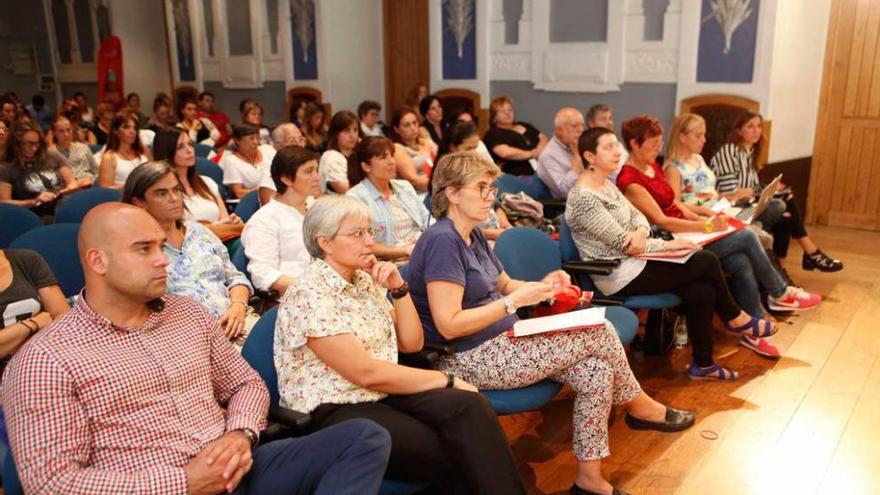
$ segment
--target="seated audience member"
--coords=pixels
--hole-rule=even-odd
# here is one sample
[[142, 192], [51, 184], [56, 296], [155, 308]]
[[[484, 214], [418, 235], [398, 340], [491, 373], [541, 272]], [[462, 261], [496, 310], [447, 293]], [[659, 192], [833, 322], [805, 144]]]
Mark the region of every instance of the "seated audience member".
[[0, 202], [30, 208], [40, 215], [52, 215], [57, 201], [60, 196], [74, 191], [79, 187], [65, 158], [57, 152], [48, 150], [40, 128], [33, 121], [19, 120], [13, 126], [7, 138], [5, 159], [0, 165]]
[[[441, 157], [448, 153], [467, 152], [474, 152], [488, 163], [492, 163], [487, 151], [484, 155], [479, 150], [480, 139], [476, 128], [472, 122], [460, 120], [450, 125], [445, 136], [445, 142], [441, 149]], [[512, 226], [505, 212], [500, 206], [500, 198], [496, 199], [486, 221], [478, 225], [483, 234], [492, 244], [502, 232]], [[428, 194], [432, 194], [430, 187]]]
[[373, 231], [376, 238], [371, 250], [378, 258], [402, 262], [408, 259], [416, 242], [429, 223], [430, 215], [415, 190], [409, 182], [396, 179], [396, 167], [394, 161], [394, 145], [389, 139], [382, 137], [369, 137], [360, 142], [349, 159], [348, 172], [348, 182], [352, 187], [347, 194], [360, 200], [368, 206], [371, 213]]
[[201, 118], [208, 118], [220, 134], [213, 146], [220, 147], [225, 145], [229, 140], [231, 136], [230, 119], [228, 115], [222, 111], [215, 108], [215, 101], [213, 93], [205, 91], [198, 95], [198, 116]]
[[95, 112], [97, 120], [92, 129], [96, 139], [96, 144], [105, 145], [108, 143], [112, 125], [115, 115], [116, 117], [113, 104], [108, 102], [101, 102], [96, 107]]
[[326, 150], [328, 138], [328, 130], [325, 124], [325, 112], [323, 107], [315, 103], [308, 103], [304, 111], [303, 120], [301, 130], [306, 140], [306, 147], [319, 154], [323, 153]]
[[412, 108], [417, 114], [419, 121], [424, 117], [419, 112], [419, 102], [430, 94], [428, 86], [424, 83], [419, 82], [413, 86], [407, 91], [404, 102], [404, 105]]
[[15, 122], [18, 118], [18, 114], [16, 108], [16, 103], [4, 95], [4, 97], [0, 103], [0, 117], [11, 125], [11, 123]]
[[382, 129], [382, 124], [380, 120], [380, 113], [383, 107], [378, 102], [370, 100], [364, 100], [358, 107], [358, 118], [360, 122], [360, 128], [362, 133], [365, 137], [374, 136], [384, 136]]
[[302, 273], [310, 261], [310, 257], [304, 245], [302, 228], [304, 216], [308, 206], [320, 193], [316, 153], [299, 146], [289, 146], [279, 150], [271, 164], [271, 173], [277, 192], [273, 198], [256, 212], [247, 223], [242, 234], [242, 243], [248, 262], [248, 270], [255, 288], [265, 291], [275, 291], [281, 296], [286, 290]]
[[20, 249], [0, 249], [0, 286], [4, 287], [0, 292], [0, 365], [0, 375], [6, 366], [11, 356], [32, 336], [70, 309], [54, 275], [45, 260], [35, 251]]
[[75, 92], [73, 97], [77, 104], [78, 105], [81, 118], [86, 127], [90, 127], [95, 124], [96, 114], [89, 105], [86, 95], [81, 92]]
[[248, 193], [258, 188], [262, 177], [263, 169], [269, 167], [273, 157], [260, 143], [260, 129], [254, 125], [246, 124], [234, 124], [233, 129], [233, 141], [235, 145], [235, 149], [224, 152], [220, 161], [220, 165], [223, 170], [223, 182], [236, 198], [242, 198]]
[[585, 260], [621, 260], [620, 264], [610, 275], [590, 275], [597, 288], [606, 295], [626, 296], [672, 292], [682, 299], [688, 335], [693, 347], [693, 360], [687, 372], [694, 379], [736, 380], [739, 374], [713, 363], [713, 313], [717, 313], [729, 331], [755, 339], [774, 335], [778, 329], [772, 322], [748, 314], [739, 308], [729, 291], [717, 256], [708, 250], [697, 250], [685, 263], [645, 260], [639, 255], [670, 251], [694, 249], [696, 245], [684, 240], [665, 241], [648, 237], [650, 226], [647, 220], [607, 178], [619, 164], [619, 146], [612, 130], [592, 127], [579, 138], [578, 148], [586, 167], [568, 196], [565, 215], [581, 257]]
[[[700, 213], [678, 200], [656, 161], [663, 140], [662, 127], [655, 118], [645, 115], [635, 117], [624, 122], [622, 128], [623, 139], [630, 153], [628, 161], [618, 174], [617, 185], [632, 205], [645, 215], [650, 223], [672, 233], [686, 232], [707, 233], [727, 229], [727, 216], [710, 211]], [[768, 305], [771, 310], [788, 311], [814, 308], [821, 302], [821, 297], [808, 293], [797, 287], [789, 286], [767, 256], [755, 232], [748, 229], [740, 229], [727, 236], [708, 244], [704, 247], [718, 256], [722, 266], [731, 276], [730, 288], [735, 300], [749, 314], [756, 317], [766, 317], [761, 302], [760, 288], [768, 294]], [[765, 355], [778, 356], [778, 351], [769, 343], [744, 335], [741, 344]]]
[[[607, 129], [614, 130], [614, 125], [613, 110], [609, 105], [599, 103], [592, 106], [587, 110], [586, 118], [587, 128], [601, 127]], [[628, 158], [628, 152], [622, 144], [620, 146], [620, 161], [617, 169], [608, 177], [614, 184], [621, 167], [625, 164]]]
[[107, 143], [100, 162], [98, 180], [98, 186], [107, 188], [122, 189], [128, 174], [137, 166], [149, 160], [150, 153], [149, 149], [145, 147], [140, 139], [136, 117], [131, 112], [123, 111], [113, 118]]
[[490, 104], [490, 127], [483, 139], [492, 156], [494, 162], [499, 163], [502, 171], [507, 174], [514, 175], [533, 175], [536, 165], [535, 160], [541, 153], [548, 142], [547, 137], [529, 123], [515, 120], [513, 101], [510, 97], [500, 96], [493, 99]]
[[48, 150], [56, 152], [65, 158], [79, 187], [90, 187], [98, 174], [98, 165], [88, 145], [75, 140], [76, 128], [67, 116], [59, 114], [52, 121], [53, 144]]
[[[261, 150], [267, 150], [263, 153], [269, 154], [274, 158], [275, 153], [282, 148], [288, 146], [305, 146], [305, 139], [298, 127], [292, 123], [283, 123], [276, 127], [272, 133], [272, 139], [273, 143], [270, 154], [268, 147], [264, 145], [260, 146]], [[259, 187], [259, 197], [261, 206], [267, 204], [276, 191], [276, 187], [271, 175], [271, 167], [264, 167], [262, 171]]]
[[420, 136], [418, 115], [411, 107], [401, 107], [394, 111], [391, 121], [391, 138], [395, 144], [394, 160], [397, 168], [397, 176], [411, 183], [418, 192], [426, 192], [437, 151], [437, 145], [430, 140]]
[[[275, 359], [282, 405], [311, 413], [314, 423], [323, 428], [354, 417], [374, 420], [391, 433], [392, 445], [387, 475], [391, 478], [414, 482], [430, 482], [437, 493], [512, 494], [525, 493], [500, 425], [492, 408], [471, 384], [443, 371], [416, 369], [397, 364], [397, 353], [420, 351], [424, 338], [418, 315], [399, 271], [392, 263], [379, 261], [371, 254], [372, 242], [370, 212], [362, 202], [342, 196], [328, 196], [317, 200], [305, 217], [303, 233], [308, 251], [315, 259], [282, 299], [275, 331]], [[390, 142], [385, 155], [390, 158]]]
[[443, 140], [444, 132], [443, 109], [439, 98], [433, 95], [428, 95], [419, 102], [419, 109], [422, 116], [423, 116], [422, 127], [428, 134], [433, 142], [439, 145]]
[[550, 190], [554, 199], [565, 199], [568, 193], [583, 170], [583, 163], [577, 151], [577, 142], [584, 129], [584, 119], [581, 113], [576, 109], [568, 107], [560, 109], [556, 114], [554, 121], [554, 135], [551, 139], [538, 158], [537, 174]]
[[335, 114], [331, 119], [328, 134], [327, 150], [321, 154], [319, 164], [319, 174], [322, 192], [334, 192], [338, 194], [345, 194], [350, 188], [349, 180], [347, 176], [349, 158], [360, 139], [358, 118], [352, 112], [344, 110]]
[[[757, 160], [765, 143], [762, 134], [762, 116], [753, 112], [744, 112], [736, 122], [727, 143], [719, 149], [709, 163], [717, 178], [716, 187], [721, 194], [731, 194], [734, 201], [755, 199], [763, 189], [758, 176], [757, 167]], [[796, 239], [803, 249], [802, 268], [806, 270], [819, 270], [825, 272], [835, 272], [843, 269], [843, 262], [825, 255], [809, 237], [804, 226], [803, 219], [791, 192], [780, 199], [774, 199], [762, 215], [757, 218], [768, 232], [772, 232], [774, 239], [773, 251], [780, 265], [784, 265], [784, 259], [787, 257], [790, 239]]]
[[390, 451], [388, 433], [370, 422], [356, 421], [304, 437], [284, 439], [256, 446], [270, 403], [264, 382], [227, 341], [214, 316], [188, 297], [165, 296], [167, 257], [163, 251], [164, 233], [156, 221], [140, 208], [113, 202], [99, 205], [88, 213], [80, 229], [79, 251], [85, 277], [85, 291], [76, 306], [25, 345], [8, 367], [2, 394], [13, 455], [25, 493], [237, 493], [294, 493], [304, 486], [317, 487], [316, 493], [376, 493]]
[[126, 108], [131, 111], [137, 114], [139, 124], [142, 129], [146, 126], [147, 118], [141, 111], [141, 100], [139, 94], [134, 92], [130, 93], [126, 96]]
[[476, 226], [485, 220], [497, 190], [492, 184], [501, 172], [496, 165], [483, 161], [474, 153], [464, 152], [445, 156], [439, 163], [433, 179], [432, 211], [439, 220], [424, 233], [413, 252], [409, 266], [410, 290], [428, 343], [454, 345], [456, 353], [440, 360], [438, 368], [466, 380], [481, 389], [509, 389], [527, 386], [548, 378], [571, 384], [575, 394], [573, 451], [578, 461], [577, 475], [571, 494], [612, 493], [612, 487], [601, 475], [601, 459], [608, 457], [608, 419], [612, 404], [625, 405], [629, 412], [627, 422], [635, 427], [677, 431], [690, 427], [694, 421], [693, 413], [665, 407], [643, 392], [630, 369], [620, 340], [611, 324], [587, 331], [563, 332], [513, 339], [505, 335], [517, 320], [516, 310], [551, 298], [571, 284], [568, 275], [560, 270], [547, 275], [542, 282], [527, 282], [511, 279]]
[[[466, 109], [461, 108], [453, 111], [449, 118], [449, 127], [458, 123], [466, 122], [470, 123], [474, 126], [474, 130], [478, 128], [478, 124], [472, 113]], [[489, 162], [495, 163], [488, 149], [482, 139], [478, 139], [474, 149], [468, 151], [474, 151], [480, 155]], [[441, 150], [437, 159], [439, 162], [439, 157], [447, 151]], [[438, 143], [442, 148], [442, 143]]]
[[304, 120], [304, 115], [305, 109], [309, 102], [310, 101], [302, 97], [294, 97], [290, 105], [289, 112], [290, 121], [299, 127], [301, 127]]
[[269, 128], [263, 123], [263, 107], [256, 101], [248, 99], [241, 104], [242, 114], [242, 122], [256, 127], [259, 131], [259, 144], [266, 145], [270, 145], [272, 144], [270, 132]]
[[164, 250], [169, 259], [166, 293], [187, 296], [195, 300], [217, 318], [226, 337], [238, 346], [242, 345], [251, 328], [256, 323], [257, 317], [249, 318], [248, 303], [252, 288], [245, 275], [233, 266], [227, 249], [212, 232], [194, 220], [184, 221], [184, 191], [172, 165], [164, 161], [153, 161], [137, 167], [126, 181], [122, 201], [145, 209], [156, 221], [165, 233]]
[[153, 114], [147, 122], [146, 128], [157, 133], [161, 130], [167, 129], [169, 127], [173, 127], [171, 120], [171, 108], [169, 103], [164, 98], [156, 97], [153, 104]]
[[233, 213], [229, 214], [220, 194], [219, 186], [210, 177], [200, 175], [197, 170], [195, 151], [187, 133], [178, 129], [170, 128], [158, 133], [154, 142], [153, 153], [155, 161], [167, 161], [175, 171], [182, 190], [182, 199], [184, 206], [183, 219], [201, 223], [223, 241], [240, 235], [244, 227], [243, 222]]
[[30, 117], [41, 129], [45, 133], [49, 131], [53, 114], [46, 105], [45, 100], [42, 95], [37, 94], [32, 97], [32, 103], [25, 108]]
[[196, 99], [190, 97], [186, 98], [182, 98], [178, 105], [178, 121], [176, 127], [187, 132], [192, 142], [212, 146], [215, 144], [220, 137], [220, 131], [216, 128], [211, 120], [207, 118], [199, 116]]

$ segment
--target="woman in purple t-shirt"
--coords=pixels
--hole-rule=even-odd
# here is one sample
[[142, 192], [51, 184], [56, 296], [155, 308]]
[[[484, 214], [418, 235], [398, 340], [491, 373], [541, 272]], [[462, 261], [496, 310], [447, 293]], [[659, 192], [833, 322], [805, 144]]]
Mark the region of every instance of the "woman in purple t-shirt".
[[533, 384], [547, 378], [571, 384], [575, 394], [573, 451], [578, 460], [578, 472], [571, 494], [610, 493], [613, 488], [601, 475], [601, 459], [608, 456], [608, 417], [612, 404], [624, 405], [628, 409], [627, 422], [633, 428], [680, 432], [694, 423], [694, 413], [665, 407], [642, 391], [629, 366], [618, 336], [610, 323], [597, 330], [548, 334], [512, 340], [503, 334], [516, 322], [515, 310], [553, 297], [555, 290], [570, 285], [569, 276], [561, 271], [550, 273], [542, 282], [528, 282], [511, 279], [476, 226], [486, 220], [497, 190], [492, 184], [501, 172], [496, 165], [483, 161], [473, 152], [447, 154], [436, 167], [433, 177], [432, 210], [438, 222], [426, 230], [416, 245], [409, 266], [410, 291], [428, 341], [454, 344], [457, 353], [440, 361], [440, 368], [464, 379], [481, 389], [513, 389]]

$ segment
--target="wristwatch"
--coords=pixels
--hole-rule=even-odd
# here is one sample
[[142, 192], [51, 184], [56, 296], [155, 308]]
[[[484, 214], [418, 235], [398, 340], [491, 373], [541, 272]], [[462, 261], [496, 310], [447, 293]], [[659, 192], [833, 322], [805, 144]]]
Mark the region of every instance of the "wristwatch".
[[243, 428], [239, 431], [241, 431], [245, 434], [249, 441], [251, 447], [255, 446], [258, 440], [258, 435], [252, 430], [248, 428]]
[[504, 304], [506, 311], [508, 315], [512, 315], [516, 314], [517, 308], [515, 304], [510, 296], [504, 296], [502, 300]]

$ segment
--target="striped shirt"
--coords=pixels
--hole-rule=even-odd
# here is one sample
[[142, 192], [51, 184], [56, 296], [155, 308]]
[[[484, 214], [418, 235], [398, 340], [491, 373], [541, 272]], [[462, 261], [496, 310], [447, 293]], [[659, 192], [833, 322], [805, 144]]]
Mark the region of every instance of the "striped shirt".
[[165, 296], [163, 309], [152, 313], [140, 327], [120, 327], [92, 309], [83, 297], [73, 309], [30, 339], [15, 355], [4, 376], [2, 396], [12, 452], [26, 493], [140, 493], [187, 494], [187, 477], [183, 467], [208, 444], [231, 430], [246, 428], [256, 432], [264, 428], [270, 398], [263, 382], [226, 339], [212, 315], [187, 297]]
[[[572, 236], [582, 260], [607, 260], [622, 259], [621, 265], [607, 276], [591, 275], [591, 279], [604, 294], [611, 295], [622, 289], [642, 272], [646, 264], [645, 260], [625, 254], [627, 235], [639, 228], [650, 229], [649, 223], [644, 215], [632, 205], [611, 181], [606, 181], [602, 190], [594, 191], [585, 186], [576, 184], [569, 193], [566, 205], [565, 217], [571, 231]], [[659, 239], [648, 239], [645, 252], [663, 251], [665, 243]]]
[[747, 151], [733, 143], [728, 143], [721, 147], [711, 159], [710, 166], [717, 178], [716, 189], [721, 193], [730, 193], [739, 188], [751, 188], [756, 191], [760, 190], [760, 183], [758, 174], [753, 165], [752, 151]]

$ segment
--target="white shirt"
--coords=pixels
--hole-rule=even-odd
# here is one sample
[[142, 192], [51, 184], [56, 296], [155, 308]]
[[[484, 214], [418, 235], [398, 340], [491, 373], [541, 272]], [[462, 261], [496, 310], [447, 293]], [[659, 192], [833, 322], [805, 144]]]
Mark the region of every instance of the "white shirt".
[[147, 157], [143, 155], [140, 155], [136, 158], [131, 160], [125, 159], [117, 153], [115, 153], [116, 161], [116, 165], [114, 183], [117, 184], [124, 184], [129, 174], [139, 165], [148, 161]]
[[372, 128], [368, 127], [365, 123], [361, 122], [360, 125], [362, 131], [364, 135], [368, 137], [372, 136], [376, 137], [380, 137], [384, 136], [381, 126], [377, 124]]
[[261, 154], [261, 161], [255, 166], [239, 158], [235, 153], [229, 152], [224, 153], [220, 161], [220, 165], [223, 170], [223, 183], [227, 185], [232, 184], [240, 184], [247, 189], [252, 189], [258, 186], [261, 181], [264, 168], [269, 168], [276, 152], [271, 146], [265, 145], [260, 145], [259, 150]]
[[261, 175], [261, 179], [259, 184], [259, 188], [267, 188], [273, 191], [278, 191], [271, 176], [271, 163], [277, 151], [274, 147], [266, 145], [260, 145], [260, 149], [264, 157], [271, 156], [269, 160], [269, 166], [263, 168]]
[[152, 145], [156, 134], [153, 130], [147, 129], [140, 129], [138, 132], [140, 140], [144, 147], [148, 148], [152, 148]]
[[[220, 220], [220, 211], [215, 199], [209, 199], [194, 193], [194, 195], [184, 197], [184, 204], [186, 208], [185, 219], [200, 222], [215, 222]], [[208, 187], [212, 194], [216, 197], [220, 196], [218, 186], [214, 180], [207, 176], [202, 175], [201, 177]]]
[[255, 213], [246, 224], [241, 237], [246, 256], [249, 260], [248, 269], [254, 286], [258, 289], [266, 291], [283, 275], [295, 278], [300, 276], [311, 261], [311, 257], [305, 247], [303, 239], [302, 229], [304, 217], [296, 208], [272, 199]]
[[328, 192], [332, 193], [336, 191], [330, 190], [329, 182], [341, 182], [348, 183], [347, 172], [348, 161], [346, 157], [339, 151], [330, 149], [322, 154], [319, 163], [319, 178], [322, 192], [326, 193]]

